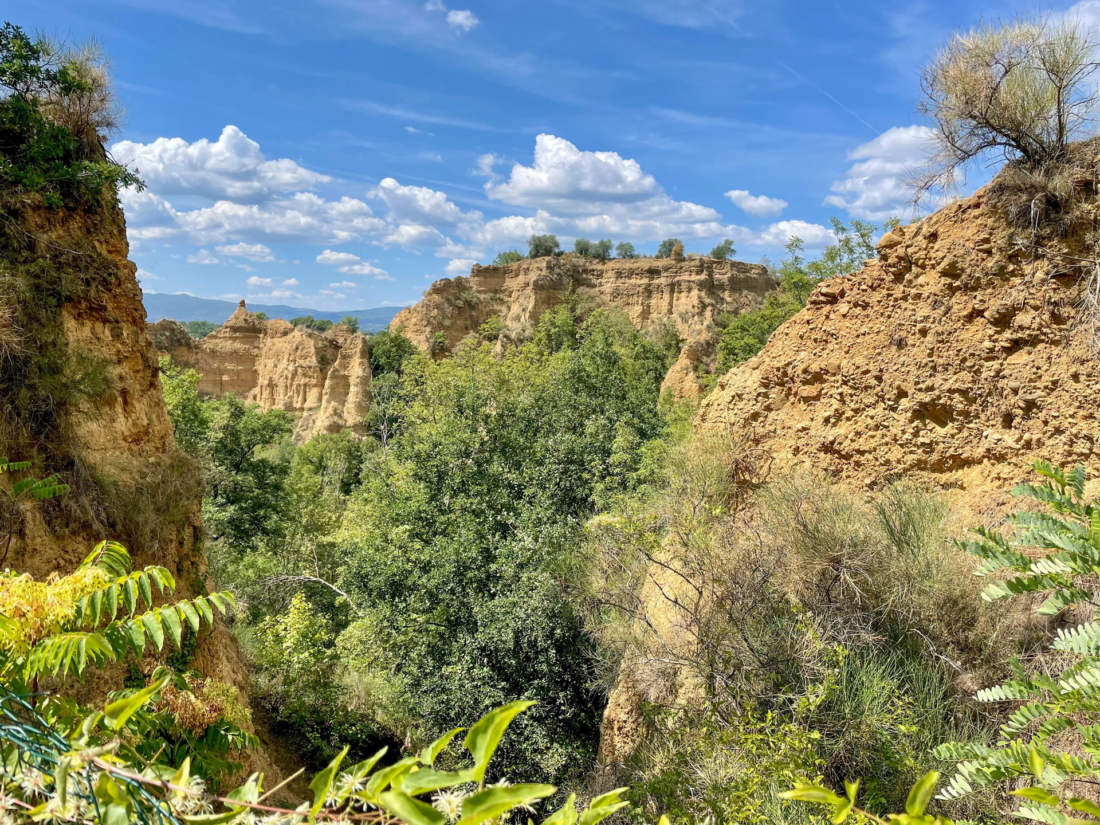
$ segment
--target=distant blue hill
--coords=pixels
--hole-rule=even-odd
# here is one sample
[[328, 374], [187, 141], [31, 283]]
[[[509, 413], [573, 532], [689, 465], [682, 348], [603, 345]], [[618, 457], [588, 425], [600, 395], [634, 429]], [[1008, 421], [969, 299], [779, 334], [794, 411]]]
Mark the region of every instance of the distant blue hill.
[[[145, 292], [143, 300], [148, 320], [152, 322], [165, 318], [182, 322], [191, 321], [205, 321], [221, 324], [237, 309], [237, 303], [232, 301], [202, 298], [184, 294]], [[403, 307], [382, 307], [334, 312], [278, 305], [255, 304], [249, 303], [247, 308], [252, 312], [265, 312], [269, 318], [279, 318], [288, 319], [308, 315], [321, 319], [337, 322], [347, 315], [358, 318], [361, 331], [374, 332], [384, 329]]]

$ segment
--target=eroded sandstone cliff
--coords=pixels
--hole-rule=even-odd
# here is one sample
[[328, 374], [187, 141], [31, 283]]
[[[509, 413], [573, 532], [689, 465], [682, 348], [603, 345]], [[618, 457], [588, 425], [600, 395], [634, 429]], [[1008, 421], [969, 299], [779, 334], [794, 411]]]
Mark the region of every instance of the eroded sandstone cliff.
[[302, 441], [317, 433], [333, 433], [345, 428], [361, 431], [370, 405], [370, 374], [368, 337], [338, 326], [322, 334], [280, 319], [267, 320], [247, 311], [244, 301], [223, 325], [201, 340], [193, 340], [179, 324], [164, 320], [150, 326], [157, 347], [180, 365], [194, 368], [200, 373], [199, 392], [215, 396], [232, 393], [265, 409], [284, 409], [298, 417], [294, 436]]
[[[1015, 226], [998, 206], [995, 185], [914, 224], [889, 231], [877, 245], [878, 256], [856, 273], [822, 282], [803, 310], [779, 328], [757, 356], [727, 373], [699, 408], [697, 431], [720, 430], [761, 460], [764, 479], [804, 469], [823, 473], [854, 490], [870, 489], [899, 477], [942, 490], [961, 524], [990, 523], [1015, 503], [1007, 489], [1028, 476], [1030, 464], [1041, 458], [1067, 467], [1082, 462], [1094, 474], [1100, 454], [1100, 414], [1092, 394], [1100, 382], [1100, 359], [1078, 309], [1084, 288], [1080, 262], [1096, 259], [1096, 252], [1076, 235], [1058, 239], [1059, 254], [1033, 243], [1029, 228]], [[608, 769], [627, 757], [636, 743], [644, 702], [668, 703], [690, 691], [690, 677], [674, 668], [628, 654], [606, 709], [601, 739], [600, 763]], [[652, 569], [640, 598], [669, 644], [691, 644], [675, 616], [662, 615], [662, 570]]]
[[[70, 494], [48, 502], [25, 502], [13, 507], [6, 499], [0, 518], [6, 550], [3, 565], [40, 577], [72, 570], [102, 539], [116, 539], [128, 547], [137, 566], [156, 564], [166, 567], [176, 579], [178, 595], [187, 597], [208, 589], [200, 510], [203, 482], [198, 465], [177, 449], [160, 388], [156, 357], [147, 330], [135, 265], [129, 259], [123, 215], [116, 206], [70, 212], [46, 209], [29, 200], [21, 205], [8, 205], [4, 230], [0, 234], [0, 415], [1, 455], [32, 460], [36, 476], [58, 473], [72, 487]], [[236, 686], [245, 696], [248, 676], [233, 637], [221, 622], [202, 633], [187, 667]], [[263, 752], [251, 754], [248, 765], [279, 774]], [[108, 686], [102, 677], [85, 688], [95, 694]], [[0, 481], [8, 491], [14, 479], [6, 473]]]
[[573, 293], [601, 304], [621, 308], [638, 329], [651, 329], [670, 321], [686, 343], [681, 359], [671, 371], [666, 387], [681, 396], [698, 396], [699, 389], [694, 367], [713, 360], [716, 340], [716, 316], [725, 313], [736, 313], [758, 306], [777, 283], [764, 266], [706, 258], [672, 259], [617, 259], [604, 262], [572, 255], [524, 260], [505, 266], [474, 266], [470, 276], [439, 280], [432, 284], [421, 301], [398, 314], [392, 324], [420, 347], [437, 353], [449, 351], [492, 318], [500, 318], [507, 335], [528, 335], [542, 314]]

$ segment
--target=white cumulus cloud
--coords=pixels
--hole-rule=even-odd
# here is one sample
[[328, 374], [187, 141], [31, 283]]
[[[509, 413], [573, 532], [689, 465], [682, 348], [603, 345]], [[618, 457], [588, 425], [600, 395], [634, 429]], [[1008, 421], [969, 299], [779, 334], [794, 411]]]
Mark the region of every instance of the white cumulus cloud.
[[726, 192], [725, 196], [739, 208], [750, 215], [761, 217], [778, 216], [788, 205], [787, 201], [777, 198], [761, 195], [753, 195], [747, 190], [734, 189]]
[[217, 252], [225, 256], [241, 258], [255, 262], [275, 262], [275, 257], [270, 248], [260, 243], [251, 244], [240, 242], [235, 244], [217, 246]]
[[273, 286], [273, 279], [256, 276], [252, 276], [247, 279], [246, 284], [250, 287], [269, 287]]
[[832, 243], [835, 239], [835, 235], [832, 230], [824, 226], [800, 220], [786, 220], [771, 224], [759, 233], [755, 233], [750, 242], [760, 245], [771, 246], [782, 246], [788, 243], [792, 237], [798, 237], [809, 247], [817, 247]]
[[190, 255], [186, 258], [186, 262], [190, 264], [207, 265], [212, 265], [220, 263], [220, 260], [206, 249], [199, 249], [198, 251]]
[[449, 261], [445, 267], [446, 273], [450, 275], [465, 275], [469, 273], [472, 267], [477, 261], [473, 259], [456, 258]]
[[138, 170], [150, 190], [161, 195], [194, 194], [215, 198], [242, 200], [260, 199], [274, 194], [311, 189], [319, 184], [331, 181], [329, 176], [311, 171], [286, 158], [267, 160], [260, 150], [259, 144], [234, 125], [226, 125], [215, 142], [204, 138], [189, 143], [182, 138], [159, 138], [146, 144], [122, 140], [111, 147], [113, 158]]
[[338, 271], [345, 274], [371, 276], [377, 279], [389, 279], [388, 274], [382, 269], [364, 260], [355, 254], [326, 249], [315, 258], [318, 263], [336, 267]]
[[471, 10], [449, 10], [446, 15], [446, 21], [452, 28], [465, 33], [470, 31], [481, 22]]
[[843, 177], [831, 185], [831, 194], [825, 198], [825, 203], [845, 209], [853, 217], [879, 221], [903, 215], [913, 209], [913, 190], [911, 179], [924, 165], [934, 151], [935, 132], [927, 126], [912, 125], [905, 127], [893, 127], [851, 151], [848, 157], [854, 162]]

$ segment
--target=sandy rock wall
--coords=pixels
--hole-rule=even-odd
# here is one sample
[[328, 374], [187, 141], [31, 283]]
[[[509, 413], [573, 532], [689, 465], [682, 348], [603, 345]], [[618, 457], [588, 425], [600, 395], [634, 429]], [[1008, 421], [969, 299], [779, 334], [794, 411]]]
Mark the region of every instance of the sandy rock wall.
[[593, 299], [600, 304], [622, 308], [638, 329], [649, 329], [671, 321], [683, 339], [693, 345], [692, 352], [665, 386], [680, 395], [694, 396], [699, 393], [693, 370], [694, 366], [713, 356], [716, 332], [715, 319], [721, 313], [737, 313], [758, 306], [777, 283], [764, 266], [698, 257], [680, 260], [647, 258], [601, 261], [570, 255], [560, 257], [523, 260], [506, 266], [474, 266], [470, 276], [435, 281], [419, 303], [400, 312], [391, 324], [420, 347], [437, 353], [452, 350], [463, 338], [476, 333], [487, 319], [498, 317], [509, 332], [530, 332], [543, 312], [558, 305], [570, 293]]
[[[1077, 311], [1083, 287], [1069, 257], [1033, 250], [1027, 231], [1013, 226], [994, 205], [989, 187], [917, 223], [888, 232], [877, 245], [878, 256], [856, 273], [822, 282], [803, 310], [779, 328], [757, 356], [727, 373], [698, 409], [697, 429], [720, 428], [755, 446], [772, 478], [797, 468], [822, 472], [853, 489], [868, 489], [900, 477], [942, 489], [962, 524], [986, 524], [1016, 505], [1008, 488], [1028, 476], [1031, 463], [1042, 458], [1064, 466], [1083, 463], [1095, 478], [1100, 460], [1100, 411], [1093, 396], [1100, 383], [1100, 358]], [[610, 777], [637, 744], [643, 703], [667, 701], [685, 689], [686, 673], [639, 657], [627, 656], [605, 712], [599, 762]], [[667, 638], [677, 639], [677, 623], [662, 616], [662, 599], [652, 582], [662, 582], [662, 571], [654, 568], [640, 597]], [[1072, 238], [1065, 240], [1070, 257], [1095, 258], [1095, 252]]]
[[368, 337], [339, 326], [323, 334], [277, 319], [268, 321], [248, 311], [243, 301], [224, 325], [200, 340], [192, 340], [178, 323], [164, 320], [150, 326], [159, 349], [181, 365], [194, 368], [200, 373], [199, 392], [215, 396], [232, 393], [265, 409], [284, 409], [298, 418], [294, 437], [303, 441], [318, 433], [331, 433], [346, 428], [361, 431], [370, 402], [370, 374]]
[[[114, 207], [68, 212], [27, 204], [6, 206], [16, 232], [5, 234], [0, 276], [18, 281], [20, 269], [29, 265], [58, 283], [59, 314], [44, 316], [32, 306], [16, 306], [0, 318], [0, 338], [20, 342], [6, 357], [42, 360], [41, 340], [57, 341], [66, 358], [63, 380], [76, 382], [75, 374], [90, 370], [101, 377], [99, 388], [56, 404], [49, 424], [6, 402], [0, 410], [0, 425], [7, 441], [0, 453], [34, 460], [36, 476], [57, 472], [73, 489], [67, 496], [2, 513], [13, 539], [3, 564], [38, 577], [71, 571], [101, 539], [116, 539], [128, 547], [136, 566], [155, 564], [169, 568], [177, 582], [177, 596], [188, 597], [209, 589], [200, 510], [202, 479], [197, 465], [177, 448], [161, 392], [156, 354], [148, 334], [135, 265], [130, 261], [122, 211]], [[202, 634], [189, 667], [236, 686], [246, 696], [248, 676], [233, 635], [220, 622]], [[262, 751], [249, 755], [248, 763], [277, 777], [279, 773]], [[108, 686], [102, 674], [85, 685], [89, 701], [97, 700]], [[4, 474], [0, 482], [9, 490], [13, 477]], [[33, 433], [32, 419], [49, 431]], [[5, 302], [9, 280], [3, 280]]]

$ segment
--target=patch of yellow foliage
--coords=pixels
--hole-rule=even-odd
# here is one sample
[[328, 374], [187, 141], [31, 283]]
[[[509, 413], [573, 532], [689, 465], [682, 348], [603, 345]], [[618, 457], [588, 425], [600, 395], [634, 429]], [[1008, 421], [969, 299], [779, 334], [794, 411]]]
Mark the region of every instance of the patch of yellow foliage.
[[77, 605], [82, 597], [103, 587], [111, 581], [111, 576], [100, 568], [86, 567], [64, 576], [53, 574], [43, 582], [26, 575], [7, 570], [0, 574], [0, 616], [14, 621], [3, 623], [3, 631], [0, 635], [0, 648], [15, 653], [24, 652], [43, 639], [69, 628], [74, 618]]

